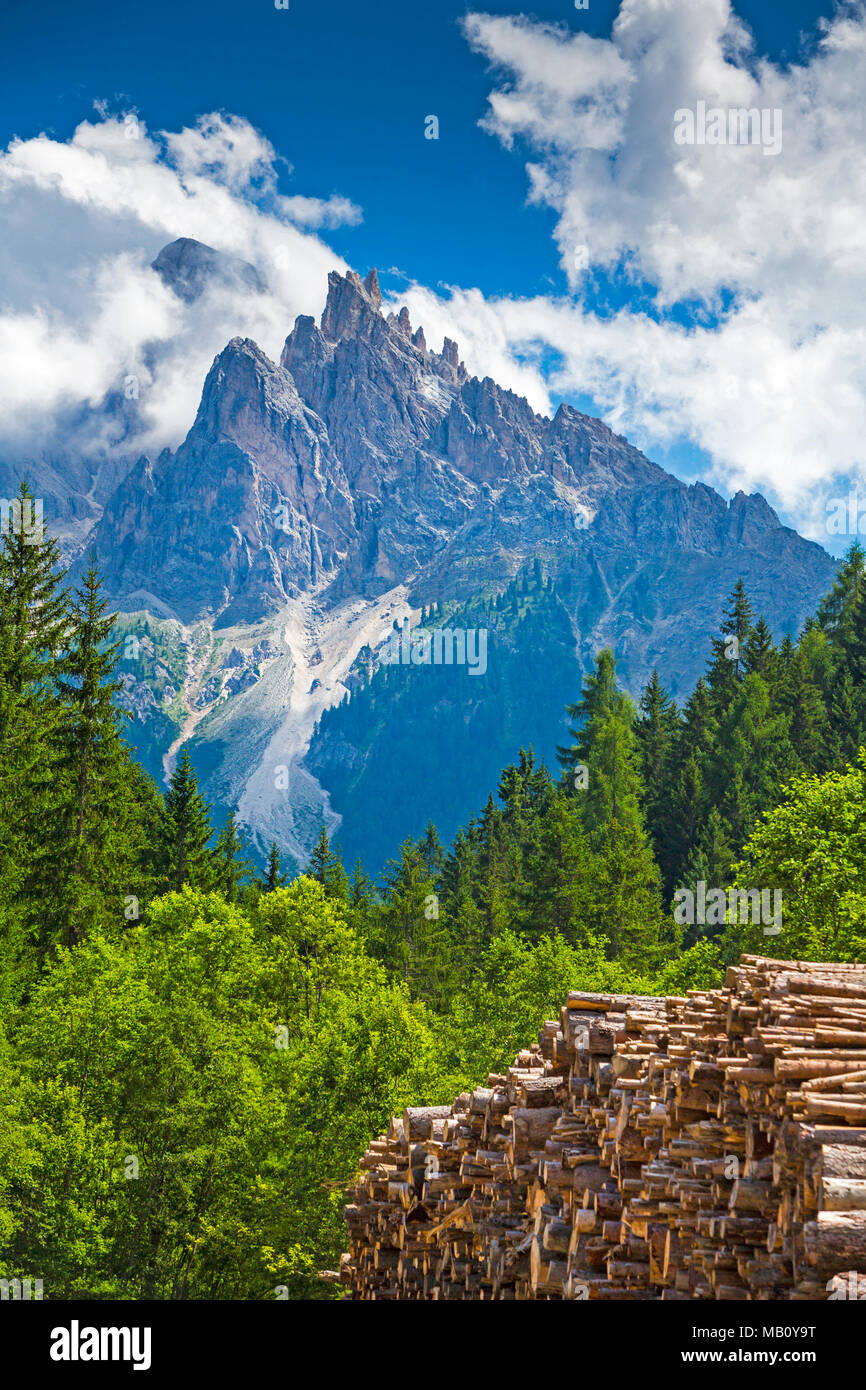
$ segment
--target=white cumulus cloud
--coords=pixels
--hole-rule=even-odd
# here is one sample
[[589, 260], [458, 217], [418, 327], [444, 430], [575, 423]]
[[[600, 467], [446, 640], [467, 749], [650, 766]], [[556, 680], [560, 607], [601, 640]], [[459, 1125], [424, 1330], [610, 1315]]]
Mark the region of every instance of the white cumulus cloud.
[[[609, 423], [651, 450], [688, 440], [711, 456], [714, 481], [726, 488], [764, 489], [805, 527], [822, 536], [825, 504], [841, 478], [865, 476], [866, 442], [866, 159], [866, 18], [862, 2], [847, 6], [825, 25], [810, 55], [784, 68], [756, 55], [748, 30], [725, 0], [623, 0], [609, 40], [596, 39], [525, 17], [470, 13], [463, 22], [466, 39], [490, 64], [494, 84], [482, 126], [525, 160], [530, 199], [555, 210], [557, 245], [572, 297], [484, 301], [472, 292], [454, 291], [439, 308], [476, 359], [497, 364], [504, 379], [530, 371], [532, 354], [553, 350], [558, 363], [544, 383], [557, 393], [590, 395]], [[677, 144], [674, 137], [676, 111], [697, 108], [781, 111], [781, 151], [769, 158], [759, 144]], [[429, 291], [415, 287], [413, 317], [432, 317]], [[601, 284], [609, 297], [603, 313], [592, 297]]]
[[[139, 409], [134, 437], [122, 440], [125, 453], [177, 445], [192, 423], [205, 375], [215, 355], [233, 335], [252, 336], [270, 355], [277, 355], [297, 313], [320, 313], [330, 270], [346, 265], [314, 232], [314, 228], [358, 222], [361, 211], [346, 198], [281, 197], [277, 192], [278, 158], [269, 142], [244, 119], [213, 113], [182, 132], [151, 135], [135, 114], [82, 122], [67, 143], [46, 136], [14, 141], [0, 156], [0, 212], [6, 231], [0, 250], [0, 450], [17, 457], [51, 451], [62, 424], [65, 448], [101, 450], [112, 446], [112, 423], [81, 408], [99, 406], [106, 394], [134, 377]], [[162, 246], [181, 237], [194, 239], [253, 264], [262, 278], [262, 293], [216, 282], [191, 304], [174, 295], [150, 266]], [[70, 411], [74, 410], [78, 437], [68, 438]]]

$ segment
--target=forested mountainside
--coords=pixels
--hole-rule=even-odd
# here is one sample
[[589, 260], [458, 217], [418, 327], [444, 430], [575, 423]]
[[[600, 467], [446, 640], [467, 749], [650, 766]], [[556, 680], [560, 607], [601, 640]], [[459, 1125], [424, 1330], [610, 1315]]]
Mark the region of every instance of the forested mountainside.
[[[205, 793], [221, 819], [235, 807], [260, 865], [275, 838], [295, 869], [306, 864], [321, 823], [378, 871], [406, 833], [416, 833], [432, 810], [450, 838], [516, 747], [532, 745], [549, 758], [564, 735], [561, 707], [603, 647], [614, 650], [623, 686], [636, 698], [653, 670], [679, 699], [691, 694], [726, 598], [739, 577], [778, 637], [797, 632], [830, 583], [836, 566], [823, 549], [783, 526], [763, 498], [738, 493], [729, 503], [702, 482], [687, 486], [600, 422], [562, 403], [550, 419], [492, 380], [471, 377], [450, 340], [435, 352], [405, 312], [385, 314], [375, 271], [365, 279], [332, 273], [322, 322], [299, 316], [276, 363], [251, 340], [234, 339], [219, 353], [207, 377], [195, 421], [179, 449], [135, 461], [99, 495], [102, 511], [88, 541], [98, 557], [112, 606], [123, 612], [125, 698], [134, 717], [133, 738], [150, 773], [160, 781], [186, 742]], [[425, 698], [394, 700], [390, 736], [400, 748], [407, 774], [393, 815], [370, 817], [368, 797], [381, 807], [382, 726], [376, 693], [383, 646], [394, 623], [433, 611], [455, 625], [484, 622], [490, 630], [484, 678], [428, 668]], [[187, 238], [164, 249], [155, 263], [164, 282], [183, 299], [216, 276], [245, 284], [255, 272]], [[371, 678], [370, 694], [337, 720], [321, 717]], [[540, 603], [525, 587], [539, 563], [551, 595]], [[431, 786], [426, 750], [442, 745], [442, 758]], [[284, 766], [290, 785], [275, 795], [274, 768]], [[524, 674], [529, 665], [540, 676], [529, 699]], [[391, 671], [388, 699], [401, 680]]]
[[[745, 949], [786, 958], [862, 959], [866, 926], [866, 680], [866, 568], [856, 545], [799, 639], [776, 642], [737, 584], [695, 690], [680, 709], [652, 677], [637, 710], [618, 684], [614, 657], [605, 648], [569, 702], [569, 725], [555, 766], [516, 746], [485, 802], [446, 847], [433, 826], [405, 843], [378, 883], [357, 863], [347, 873], [322, 827], [306, 873], [287, 883], [275, 843], [265, 873], [251, 869], [234, 815], [217, 832], [188, 757], [182, 752], [164, 795], [137, 763], [120, 697], [123, 645], [96, 567], [89, 563], [70, 591], [53, 542], [12, 531], [0, 550], [0, 877], [0, 1275], [43, 1279], [47, 1298], [329, 1296], [314, 1274], [336, 1263], [343, 1243], [342, 1195], [365, 1146], [405, 1104], [439, 1103], [512, 1060], [572, 989], [653, 995], [717, 986], [725, 964]], [[773, 924], [742, 915], [729, 888], [773, 896]], [[526, 582], [540, 605], [547, 594], [544, 574]], [[681, 910], [721, 896], [716, 914]]]

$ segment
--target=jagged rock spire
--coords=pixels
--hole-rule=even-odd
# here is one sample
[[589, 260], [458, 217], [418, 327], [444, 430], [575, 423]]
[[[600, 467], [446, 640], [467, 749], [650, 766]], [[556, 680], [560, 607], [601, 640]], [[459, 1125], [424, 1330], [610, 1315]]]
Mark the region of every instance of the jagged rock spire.
[[383, 300], [378, 278], [377, 269], [374, 267], [368, 274], [363, 283], [368, 296], [377, 310], [380, 310]]
[[337, 272], [331, 272], [328, 279], [329, 289], [327, 301], [322, 320], [322, 333], [328, 341], [336, 342], [344, 338], [356, 336], [364, 320], [379, 315], [382, 299], [376, 271], [371, 271], [364, 282], [354, 270], [349, 270], [344, 277]]

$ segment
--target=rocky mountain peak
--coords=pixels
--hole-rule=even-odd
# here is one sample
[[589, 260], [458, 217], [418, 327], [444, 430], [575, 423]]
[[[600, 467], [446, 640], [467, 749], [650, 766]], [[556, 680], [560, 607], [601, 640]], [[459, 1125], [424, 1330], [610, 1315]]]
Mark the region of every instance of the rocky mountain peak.
[[776, 513], [763, 496], [756, 494], [747, 495], [740, 489], [730, 501], [730, 512], [732, 520], [736, 522], [741, 540], [747, 530], [753, 535], [778, 528], [782, 525]]
[[[683, 484], [598, 420], [564, 403], [552, 419], [535, 413], [527, 400], [493, 381], [468, 376], [456, 342], [446, 336], [441, 353], [431, 352], [405, 307], [385, 317], [377, 274], [331, 273], [321, 327], [309, 316], [298, 316], [277, 365], [250, 339], [232, 339], [208, 372], [194, 426], [176, 454], [157, 460], [146, 482], [133, 473], [134, 508], [122, 486], [109, 501], [97, 531], [101, 552], [113, 557], [106, 579], [119, 598], [134, 587], [156, 595], [187, 620], [207, 615], [258, 617], [327, 576], [334, 601], [352, 593], [371, 600], [386, 584], [411, 584], [426, 597], [462, 599], [481, 583], [489, 590], [505, 584], [524, 559], [543, 551], [553, 573], [567, 573], [588, 587], [573, 619], [588, 653], [621, 623], [630, 629], [631, 664], [640, 675], [649, 660], [665, 665], [654, 624], [636, 616], [667, 602], [681, 607], [683, 576], [693, 576], [703, 592], [703, 629], [710, 629], [733, 577], [762, 572], [771, 549], [773, 573], [796, 574], [808, 597], [766, 606], [777, 626], [790, 626], [819, 592], [832, 566], [828, 556], [784, 529], [764, 499], [740, 494], [729, 504], [710, 488]], [[194, 534], [201, 563], [168, 563], [167, 537]], [[639, 596], [654, 573], [652, 601]], [[641, 581], [633, 589], [627, 575], [640, 566]], [[786, 579], [774, 591], [787, 596], [793, 587]]]
[[305, 365], [299, 363], [299, 356], [313, 354], [318, 362], [330, 357], [334, 348], [360, 338], [367, 338], [379, 343], [389, 341], [397, 356], [412, 369], [413, 362], [454, 385], [469, 381], [469, 374], [460, 359], [457, 343], [445, 337], [441, 354], [430, 352], [422, 326], [413, 332], [408, 308], [404, 306], [385, 317], [382, 312], [383, 299], [376, 270], [372, 269], [364, 280], [351, 269], [344, 276], [335, 271], [330, 273], [328, 295], [319, 330], [315, 330], [314, 321], [307, 316], [299, 317], [287, 341], [281, 364], [294, 374], [297, 370], [306, 378]]
[[235, 337], [215, 358], [204, 384], [200, 405], [192, 432], [193, 436], [204, 433], [210, 438], [235, 438], [238, 434], [238, 419], [252, 412], [257, 415], [265, 415], [281, 403], [286, 414], [296, 407], [297, 395], [291, 377], [276, 366], [253, 340]]
[[364, 280], [364, 287], [369, 297], [377, 309], [381, 309], [382, 303], [382, 296], [378, 278], [377, 270], [374, 266]]
[[[552, 420], [490, 378], [469, 377], [453, 339], [432, 353], [404, 307], [386, 317], [377, 275], [331, 274], [321, 326], [310, 316], [298, 316], [277, 365], [249, 338], [235, 338], [215, 357], [193, 427], [176, 452], [136, 464], [109, 497], [93, 535], [110, 594], [127, 612], [143, 609], [217, 632], [256, 625], [255, 642], [280, 629], [290, 635], [293, 695], [306, 711], [323, 708], [353, 686], [362, 647], [372, 660], [380, 640], [407, 606], [420, 607], [434, 600], [451, 614], [478, 597], [505, 593], [516, 573], [541, 563], [551, 626], [525, 633], [519, 606], [495, 609], [503, 618], [490, 656], [496, 682], [485, 689], [493, 727], [518, 703], [527, 668], [507, 651], [522, 641], [532, 645], [534, 670], [564, 673], [548, 717], [527, 714], [527, 742], [556, 741], [556, 723], [600, 647], [612, 645], [624, 683], [635, 694], [656, 666], [664, 682], [680, 696], [694, 685], [727, 595], [739, 577], [777, 634], [796, 629], [829, 585], [834, 563], [821, 548], [782, 526], [763, 498], [740, 493], [730, 502], [703, 483], [685, 484], [650, 460], [600, 420], [562, 404]], [[241, 631], [232, 634], [225, 670], [238, 676], [222, 687], [228, 698], [208, 715], [200, 734], [212, 771], [207, 794], [226, 806], [242, 797], [245, 823], [254, 826], [262, 844], [291, 834], [300, 845], [321, 823], [327, 778], [294, 762], [289, 800], [272, 796], [274, 760], [282, 760], [284, 747], [302, 748], [297, 732], [298, 707], [287, 703], [287, 666], [254, 676]], [[161, 705], [148, 735], [160, 760], [168, 741], [169, 707]], [[331, 676], [323, 675], [317, 624], [335, 624]], [[328, 753], [334, 766], [363, 757], [337, 740]], [[420, 736], [435, 738], [437, 700]], [[197, 712], [215, 698], [212, 680], [205, 683]], [[279, 759], [266, 751], [278, 735]]]
[[380, 317], [382, 298], [377, 277], [373, 271], [364, 281], [355, 271], [349, 270], [344, 277], [337, 272], [330, 272], [328, 279], [328, 296], [321, 323], [321, 330], [325, 339], [334, 343], [359, 336], [364, 330], [370, 331], [371, 321]]
[[257, 293], [265, 292], [266, 287], [255, 267], [242, 259], [221, 251], [191, 238], [181, 237], [162, 248], [151, 267], [177, 296], [189, 304], [197, 299], [214, 283], [226, 288]]

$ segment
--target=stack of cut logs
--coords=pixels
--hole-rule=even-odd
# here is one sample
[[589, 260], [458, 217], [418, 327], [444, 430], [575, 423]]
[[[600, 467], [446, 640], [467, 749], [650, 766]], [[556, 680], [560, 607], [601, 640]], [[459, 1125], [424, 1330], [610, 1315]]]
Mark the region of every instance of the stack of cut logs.
[[345, 1215], [351, 1244], [338, 1276], [352, 1298], [366, 1299], [838, 1299], [866, 1297], [866, 966], [777, 961], [745, 955], [719, 991], [691, 991], [687, 998], [645, 998], [571, 992], [558, 1021], [545, 1023], [537, 1044], [519, 1054], [512, 1068], [447, 1106], [408, 1108], [367, 1151]]

